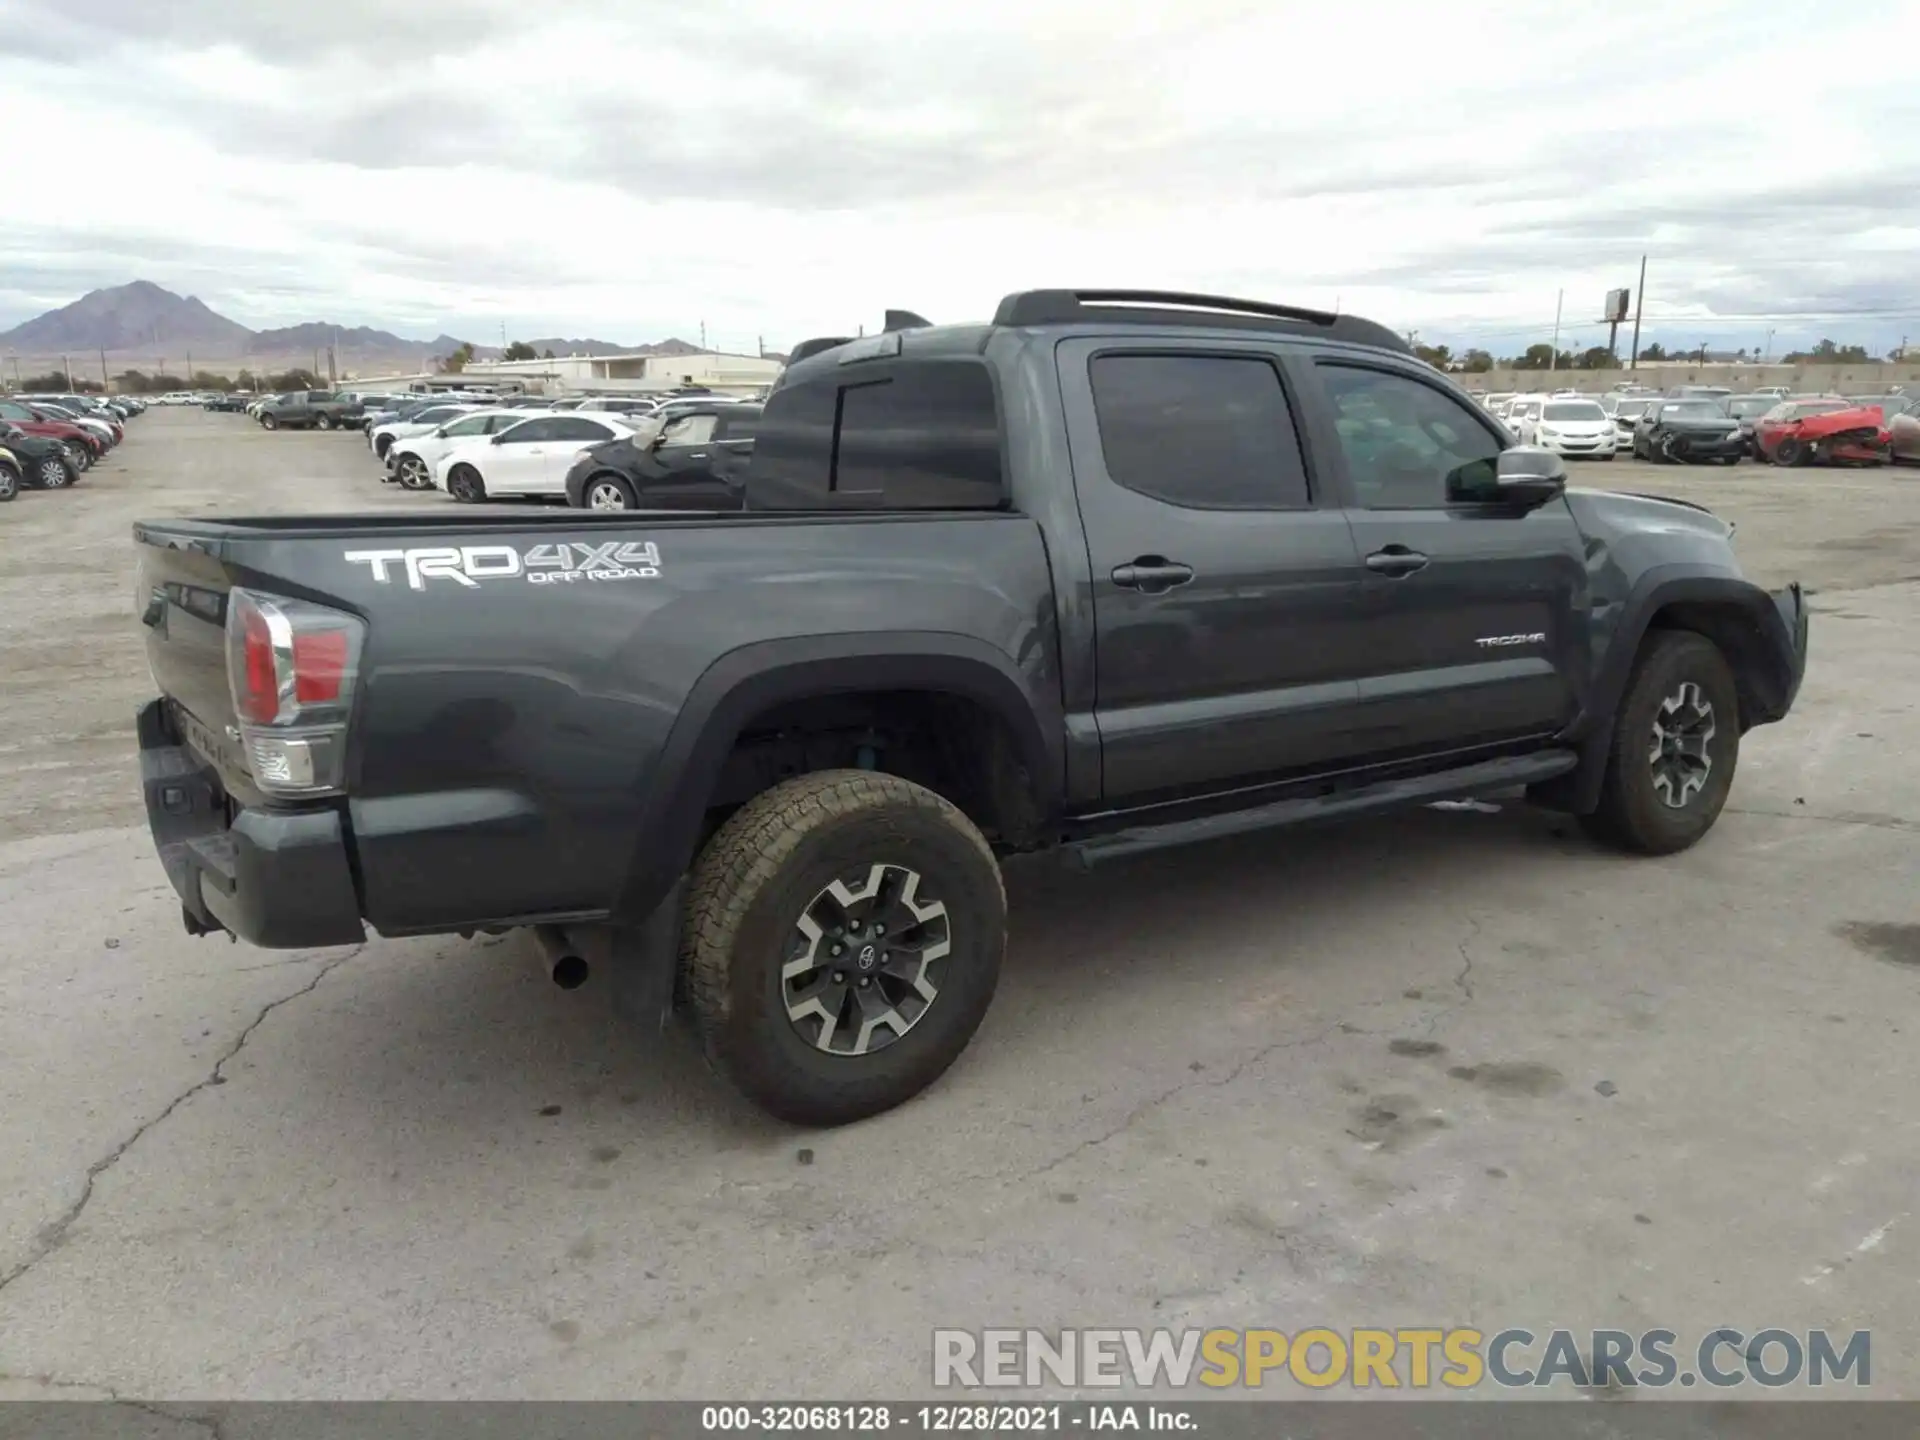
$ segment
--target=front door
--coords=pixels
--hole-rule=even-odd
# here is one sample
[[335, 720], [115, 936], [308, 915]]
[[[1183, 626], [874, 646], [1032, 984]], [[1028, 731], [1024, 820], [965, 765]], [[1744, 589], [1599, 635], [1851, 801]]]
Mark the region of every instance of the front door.
[[1308, 462], [1277, 349], [1263, 343], [1075, 339], [1057, 348], [1076, 494], [1091, 560], [1096, 648], [1096, 701], [1105, 801], [1114, 809], [1154, 803], [1328, 767], [1350, 752], [1346, 731], [1359, 695], [1353, 672], [1361, 573], [1341, 504]]
[[1303, 367], [1302, 384], [1316, 384], [1325, 400], [1312, 408], [1317, 440], [1336, 463], [1364, 573], [1364, 631], [1359, 724], [1375, 754], [1442, 752], [1547, 736], [1569, 724], [1579, 708], [1588, 667], [1588, 582], [1583, 540], [1564, 498], [1525, 511], [1493, 501], [1494, 464], [1505, 442], [1479, 409], [1408, 365], [1357, 359], [1327, 351]]

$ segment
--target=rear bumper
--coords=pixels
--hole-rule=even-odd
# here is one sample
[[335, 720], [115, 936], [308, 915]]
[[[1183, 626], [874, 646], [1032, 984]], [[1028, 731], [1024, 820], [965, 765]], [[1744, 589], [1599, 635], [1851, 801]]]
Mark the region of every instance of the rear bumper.
[[213, 771], [180, 739], [164, 699], [142, 706], [137, 721], [143, 791], [150, 825], [163, 867], [182, 904], [187, 929], [197, 934], [223, 930], [263, 948], [302, 948], [357, 943], [366, 938], [340, 815], [332, 811], [273, 811], [233, 807]]

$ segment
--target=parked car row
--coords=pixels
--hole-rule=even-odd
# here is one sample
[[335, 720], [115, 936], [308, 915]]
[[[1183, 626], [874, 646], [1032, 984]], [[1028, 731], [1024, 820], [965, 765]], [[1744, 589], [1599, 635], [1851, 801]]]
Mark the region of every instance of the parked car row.
[[1789, 394], [1783, 386], [1737, 395], [1722, 386], [1686, 385], [1662, 394], [1639, 388], [1589, 396], [1566, 390], [1550, 394], [1489, 394], [1481, 402], [1522, 441], [1570, 457], [1609, 459], [1620, 453], [1656, 463], [1712, 463], [1732, 465], [1747, 457], [1779, 465], [1920, 463], [1920, 399], [1903, 393], [1863, 398]]
[[126, 421], [145, 410], [145, 403], [121, 397], [97, 397], [61, 394], [0, 397], [0, 503], [14, 499], [23, 488], [58, 490], [71, 486], [101, 458], [124, 439]]
[[761, 408], [760, 404], [708, 393], [656, 401], [626, 397], [556, 400], [521, 396], [503, 401], [424, 397], [366, 416], [367, 446], [384, 468], [383, 480], [414, 490], [437, 490], [464, 504], [496, 499], [558, 501], [576, 508], [611, 510], [662, 509], [704, 510], [737, 509], [743, 504], [745, 470]]

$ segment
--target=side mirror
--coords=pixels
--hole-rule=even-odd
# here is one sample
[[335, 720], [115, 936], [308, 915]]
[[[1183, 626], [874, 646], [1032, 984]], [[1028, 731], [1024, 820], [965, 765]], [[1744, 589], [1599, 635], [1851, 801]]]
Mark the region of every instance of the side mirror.
[[1563, 494], [1566, 486], [1566, 464], [1559, 455], [1537, 447], [1519, 446], [1501, 452], [1496, 463], [1496, 502], [1534, 509]]

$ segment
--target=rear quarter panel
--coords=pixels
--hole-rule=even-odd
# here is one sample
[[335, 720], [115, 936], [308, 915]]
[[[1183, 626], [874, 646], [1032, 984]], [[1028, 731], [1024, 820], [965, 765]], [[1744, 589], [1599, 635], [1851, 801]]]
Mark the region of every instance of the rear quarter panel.
[[[687, 707], [704, 677], [741, 651], [765, 657], [808, 637], [838, 637], [835, 653], [884, 652], [892, 637], [941, 633], [991, 652], [1060, 730], [1058, 656], [1047, 558], [1035, 523], [1018, 515], [766, 521], [535, 525], [513, 532], [286, 539], [261, 546], [259, 585], [360, 611], [370, 628], [350, 753], [349, 811], [368, 920], [388, 934], [531, 916], [598, 916], [646, 899], [632, 894], [637, 852], [654, 842], [678, 776], [660, 764], [676, 728], [702, 723]], [[394, 557], [377, 567], [366, 554], [465, 546], [465, 582]], [[582, 567], [585, 555], [622, 545], [655, 561]], [[557, 568], [555, 546], [565, 546], [574, 569]]]

